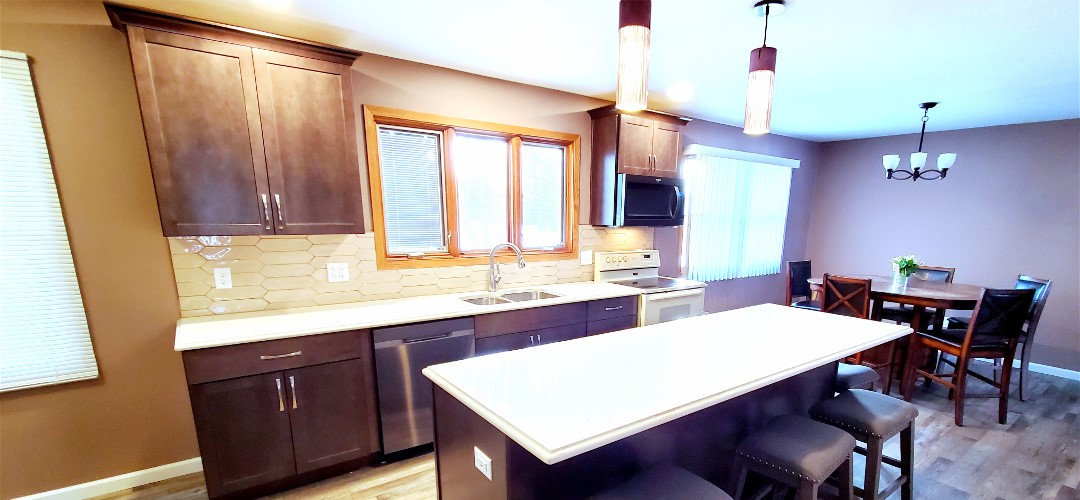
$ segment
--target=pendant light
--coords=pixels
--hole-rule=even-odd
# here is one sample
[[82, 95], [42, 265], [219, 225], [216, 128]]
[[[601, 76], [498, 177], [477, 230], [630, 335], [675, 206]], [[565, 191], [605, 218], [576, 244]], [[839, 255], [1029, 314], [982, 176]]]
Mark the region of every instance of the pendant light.
[[647, 108], [648, 81], [648, 62], [650, 42], [651, 0], [620, 0], [619, 11], [619, 36], [616, 108], [625, 111], [639, 111]]
[[744, 122], [744, 133], [751, 135], [767, 134], [770, 130], [772, 102], [777, 52], [776, 48], [766, 46], [769, 15], [781, 14], [785, 9], [784, 0], [761, 0], [754, 5], [754, 9], [757, 14], [765, 18], [765, 29], [762, 47], [752, 50], [751, 55], [746, 95]]
[[957, 155], [953, 153], [941, 153], [937, 159], [937, 169], [923, 170], [927, 160], [927, 152], [922, 152], [926, 127], [928, 120], [928, 111], [939, 104], [936, 102], [926, 102], [919, 105], [924, 111], [918, 151], [910, 154], [910, 164], [911, 170], [899, 169], [900, 155], [883, 155], [882, 162], [887, 174], [887, 179], [905, 180], [910, 179], [916, 181], [920, 179], [933, 180], [945, 178], [949, 170], [955, 162]]

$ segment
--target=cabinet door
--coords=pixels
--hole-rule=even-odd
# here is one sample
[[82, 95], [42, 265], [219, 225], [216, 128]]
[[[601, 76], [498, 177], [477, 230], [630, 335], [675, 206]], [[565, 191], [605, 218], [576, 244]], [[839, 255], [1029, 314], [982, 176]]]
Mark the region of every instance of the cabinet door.
[[664, 177], [678, 177], [678, 163], [680, 156], [680, 126], [664, 122], [656, 121], [654, 129], [652, 147], [654, 158], [654, 166], [653, 175]]
[[582, 337], [586, 336], [586, 323], [579, 323], [575, 324], [567, 325], [528, 332], [529, 335], [533, 336], [535, 345], [548, 344]]
[[650, 156], [653, 147], [652, 132], [653, 122], [649, 119], [628, 115], [619, 115], [618, 148], [617, 155], [618, 173], [638, 175], [651, 175], [652, 163]]
[[633, 328], [638, 326], [638, 320], [637, 316], [624, 316], [598, 320], [588, 322], [587, 327], [587, 335], [593, 335], [601, 334]]
[[269, 194], [251, 49], [244, 46], [129, 26], [128, 33], [134, 71], [164, 236], [272, 234], [267, 205]]
[[298, 474], [370, 455], [375, 452], [375, 447], [369, 438], [370, 415], [366, 412], [367, 402], [374, 396], [367, 394], [364, 380], [367, 374], [360, 359], [349, 360], [289, 370], [284, 373], [288, 388], [288, 399], [286, 403], [291, 418], [293, 446], [295, 452], [296, 470]]
[[535, 340], [532, 336], [532, 332], [523, 332], [475, 339], [475, 353], [477, 356], [519, 349], [534, 346]]
[[257, 79], [259, 107], [266, 150], [266, 164], [274, 208], [274, 226], [277, 234], [342, 234], [363, 232], [361, 185], [351, 83], [349, 66], [270, 51], [252, 48]]
[[211, 497], [216, 497], [291, 476], [296, 473], [293, 458], [292, 438], [284, 384], [285, 380], [281, 372], [265, 374], [189, 386], [192, 406], [208, 492]]

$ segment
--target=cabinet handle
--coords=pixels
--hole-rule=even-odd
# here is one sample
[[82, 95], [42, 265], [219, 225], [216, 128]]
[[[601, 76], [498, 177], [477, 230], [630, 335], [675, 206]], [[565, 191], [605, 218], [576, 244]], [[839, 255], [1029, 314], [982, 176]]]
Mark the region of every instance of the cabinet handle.
[[300, 356], [302, 353], [302, 351], [295, 351], [290, 353], [275, 355], [261, 355], [260, 358], [262, 360], [271, 360], [283, 358]]
[[280, 378], [275, 378], [279, 399], [279, 412], [284, 412], [285, 410], [284, 397], [283, 393], [282, 382]]
[[284, 221], [283, 206], [280, 194], [275, 193], [274, 197], [277, 210], [278, 225], [278, 229], [284, 229]]
[[533, 346], [534, 344], [534, 336], [530, 335], [529, 340], [530, 338], [530, 346]]
[[271, 229], [272, 218], [268, 200], [268, 195], [264, 193], [260, 195], [263, 207], [263, 214], [265, 218], [265, 223], [264, 227], [267, 231]]
[[542, 344], [542, 339], [540, 334], [536, 335], [537, 341], [537, 345]]
[[605, 311], [612, 311], [619, 310], [623, 309], [624, 306], [620, 305], [621, 306], [611, 307], [604, 307]]
[[295, 384], [295, 380], [294, 376], [289, 376], [290, 389], [292, 394], [292, 403], [291, 408], [294, 409], [298, 408], [297, 396]]

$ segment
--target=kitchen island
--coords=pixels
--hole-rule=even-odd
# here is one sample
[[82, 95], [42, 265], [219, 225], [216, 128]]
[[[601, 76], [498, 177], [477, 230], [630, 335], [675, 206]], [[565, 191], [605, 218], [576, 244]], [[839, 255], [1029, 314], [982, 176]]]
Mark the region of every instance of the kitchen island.
[[[672, 462], [726, 488], [737, 441], [775, 416], [789, 413], [804, 414], [813, 403], [831, 396], [836, 360], [908, 334], [908, 327], [766, 304], [591, 337], [427, 367], [423, 372], [435, 385], [436, 451], [439, 493], [442, 499], [473, 498], [578, 498], [612, 486], [645, 466]], [[476, 467], [490, 458], [490, 479]]]

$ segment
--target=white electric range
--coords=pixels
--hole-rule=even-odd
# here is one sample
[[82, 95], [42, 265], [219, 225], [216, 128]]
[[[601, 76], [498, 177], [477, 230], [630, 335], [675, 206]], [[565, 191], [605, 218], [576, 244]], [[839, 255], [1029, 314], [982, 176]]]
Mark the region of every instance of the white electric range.
[[705, 283], [696, 281], [659, 276], [660, 256], [656, 250], [632, 250], [634, 251], [596, 252], [594, 260], [594, 280], [614, 283], [642, 289], [639, 301], [638, 325], [643, 326], [703, 314]]

